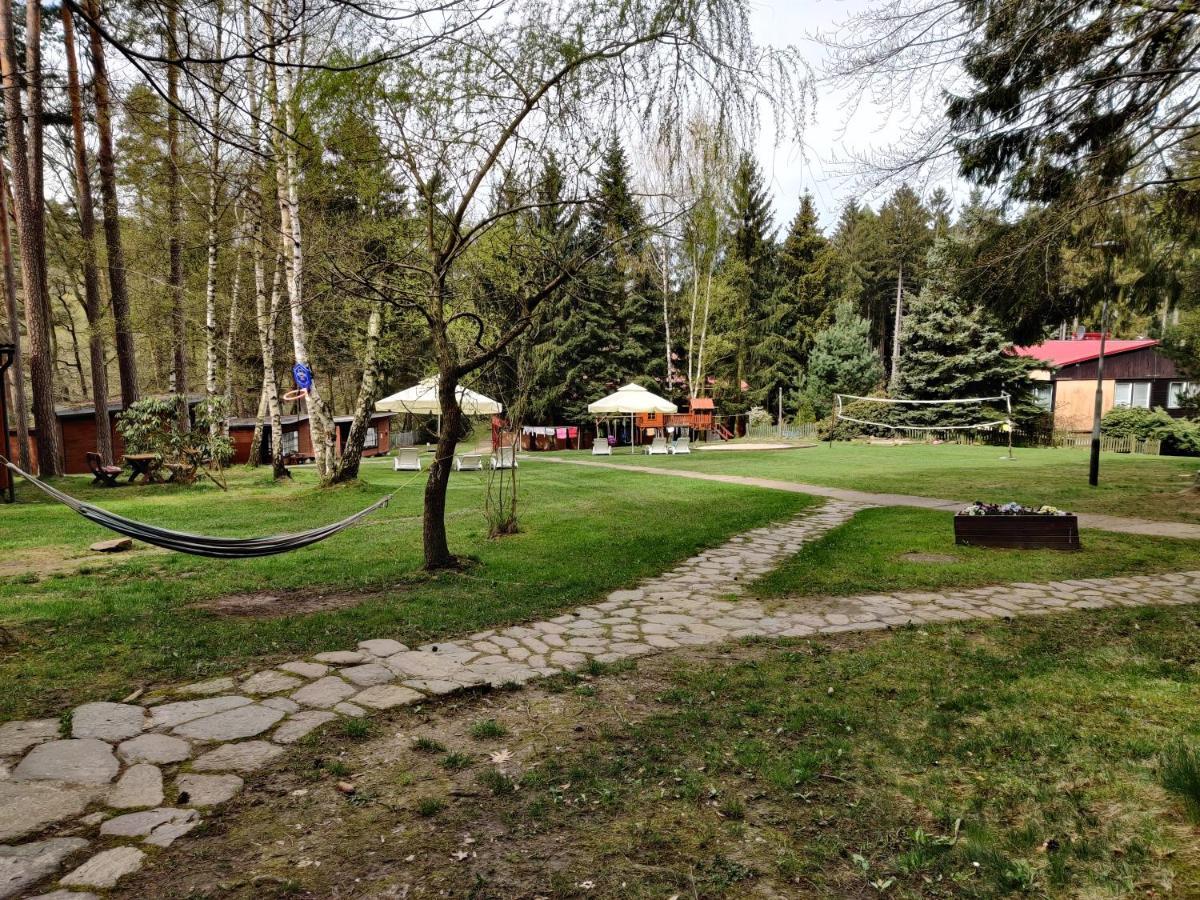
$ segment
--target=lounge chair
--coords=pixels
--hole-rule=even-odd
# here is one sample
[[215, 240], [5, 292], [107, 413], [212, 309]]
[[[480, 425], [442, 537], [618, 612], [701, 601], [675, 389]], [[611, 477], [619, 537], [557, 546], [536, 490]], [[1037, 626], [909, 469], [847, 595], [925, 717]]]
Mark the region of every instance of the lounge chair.
[[612, 456], [612, 447], [607, 438], [600, 438], [598, 437], [593, 440], [592, 455], [603, 455]]
[[420, 451], [415, 448], [403, 448], [398, 450], [394, 462], [394, 471], [422, 471], [422, 463], [420, 455]]
[[670, 449], [672, 454], [690, 454], [690, 443], [688, 437], [681, 437], [672, 442]]
[[459, 471], [479, 471], [483, 469], [482, 455], [478, 453], [464, 453], [455, 458], [455, 469]]
[[654, 438], [651, 444], [647, 446], [645, 452], [649, 455], [668, 455], [670, 451], [665, 436], [659, 436]]
[[117, 478], [122, 474], [123, 470], [122, 466], [104, 465], [100, 453], [92, 452], [86, 452], [86, 459], [89, 470], [93, 475], [93, 484], [98, 484], [108, 487], [118, 487]]
[[493, 469], [514, 469], [518, 467], [518, 463], [516, 459], [515, 450], [512, 446], [501, 446], [491, 457], [491, 465]]

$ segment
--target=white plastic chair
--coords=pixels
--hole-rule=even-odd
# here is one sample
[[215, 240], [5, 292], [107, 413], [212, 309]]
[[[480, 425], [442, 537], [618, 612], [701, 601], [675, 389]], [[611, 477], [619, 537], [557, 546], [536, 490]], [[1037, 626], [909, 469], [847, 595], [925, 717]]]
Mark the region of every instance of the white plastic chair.
[[455, 464], [455, 469], [459, 471], [479, 471], [483, 469], [482, 455], [478, 453], [465, 453], [456, 457]]
[[394, 462], [394, 471], [422, 471], [422, 463], [420, 455], [420, 451], [414, 448], [403, 448], [398, 450]]
[[649, 455], [668, 455], [670, 450], [665, 436], [658, 436], [653, 439], [651, 444], [647, 446], [645, 452]]
[[688, 437], [680, 437], [673, 442], [671, 446], [671, 452], [674, 454], [690, 454], [690, 443]]
[[518, 467], [514, 448], [510, 446], [501, 446], [496, 453], [491, 456], [491, 464], [493, 469], [513, 469]]
[[606, 438], [600, 438], [598, 437], [593, 440], [592, 455], [603, 455], [612, 456], [612, 447]]

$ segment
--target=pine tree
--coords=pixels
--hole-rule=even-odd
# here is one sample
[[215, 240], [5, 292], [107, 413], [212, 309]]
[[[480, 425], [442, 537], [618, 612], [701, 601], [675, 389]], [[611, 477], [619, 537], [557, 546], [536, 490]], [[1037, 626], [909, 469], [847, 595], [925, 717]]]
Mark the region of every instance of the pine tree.
[[757, 163], [750, 153], [742, 152], [732, 179], [728, 213], [730, 225], [725, 271], [733, 299], [723, 318], [722, 329], [733, 345], [732, 391], [741, 394], [741, 383], [749, 383], [752, 390], [760, 394], [762, 386], [754, 383], [760, 358], [760, 345], [765, 333], [763, 318], [774, 289], [774, 233], [770, 196]]
[[658, 302], [651, 273], [641, 264], [645, 243], [643, 214], [632, 191], [628, 160], [617, 136], [612, 137], [604, 153], [596, 187], [596, 197], [588, 210], [581, 238], [596, 253], [580, 290], [560, 300], [544, 331], [536, 367], [538, 385], [547, 394], [539, 401], [538, 412], [549, 418], [577, 421], [587, 417], [586, 405], [615, 387], [639, 377], [654, 376], [661, 370]]
[[757, 403], [771, 408], [780, 388], [789, 393], [796, 389], [814, 334], [826, 321], [830, 298], [831, 254], [828, 241], [821, 232], [812, 196], [806, 192], [788, 233], [776, 255], [777, 284], [762, 318], [763, 336], [757, 347], [759, 364], [754, 395]]
[[850, 300], [843, 300], [835, 306], [833, 322], [815, 335], [812, 349], [809, 355], [800, 400], [801, 405], [810, 407], [815, 415], [822, 418], [831, 413], [834, 393], [868, 394], [880, 384], [883, 376], [883, 367], [879, 355], [872, 346], [869, 321], [858, 314]]
[[[903, 333], [904, 354], [895, 393], [903, 398], [927, 400], [998, 396], [1004, 391], [1013, 396], [1015, 405], [1026, 398], [1030, 360], [1010, 354], [1010, 345], [1001, 331], [979, 306], [967, 302], [960, 292], [960, 259], [964, 249], [949, 238], [938, 239], [928, 254], [925, 283], [906, 314]], [[960, 424], [980, 421], [980, 409], [972, 405], [957, 407], [923, 407], [905, 413], [904, 420], [911, 424]]]

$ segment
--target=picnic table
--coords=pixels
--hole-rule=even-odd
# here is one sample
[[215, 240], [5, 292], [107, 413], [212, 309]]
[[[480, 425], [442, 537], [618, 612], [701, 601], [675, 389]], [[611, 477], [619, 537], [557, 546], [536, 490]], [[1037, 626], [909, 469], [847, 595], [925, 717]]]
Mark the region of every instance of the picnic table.
[[141, 454], [125, 454], [124, 460], [132, 470], [127, 482], [131, 483], [140, 476], [144, 485], [159, 481], [158, 471], [161, 467], [161, 459], [157, 454], [149, 453]]

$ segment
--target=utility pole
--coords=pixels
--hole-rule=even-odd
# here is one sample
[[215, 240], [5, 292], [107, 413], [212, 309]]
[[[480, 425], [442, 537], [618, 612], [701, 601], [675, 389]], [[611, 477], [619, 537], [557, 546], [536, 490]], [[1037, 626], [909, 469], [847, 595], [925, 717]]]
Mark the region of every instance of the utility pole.
[[1093, 245], [1093, 249], [1099, 249], [1104, 253], [1106, 261], [1106, 273], [1100, 320], [1100, 346], [1097, 365], [1093, 423], [1091, 441], [1089, 469], [1089, 485], [1094, 487], [1098, 485], [1101, 438], [1101, 423], [1103, 411], [1103, 372], [1106, 337], [1108, 299], [1112, 288], [1112, 276], [1114, 257], [1120, 246], [1117, 241], [1104, 241]]

